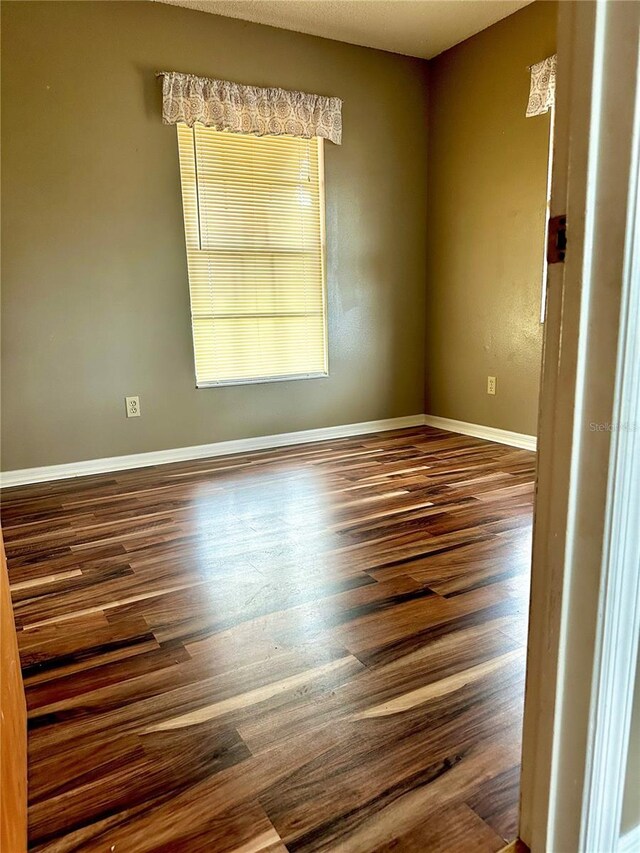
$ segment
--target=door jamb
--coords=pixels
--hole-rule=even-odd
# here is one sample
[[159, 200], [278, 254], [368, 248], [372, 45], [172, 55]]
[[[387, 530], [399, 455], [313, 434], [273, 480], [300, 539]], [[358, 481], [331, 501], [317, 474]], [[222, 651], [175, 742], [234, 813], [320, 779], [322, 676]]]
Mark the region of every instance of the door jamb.
[[551, 215], [567, 214], [568, 244], [566, 264], [550, 267], [539, 426], [539, 450], [523, 748], [520, 835], [534, 853], [546, 851], [612, 851], [617, 849], [628, 743], [640, 619], [640, 530], [640, 342], [640, 254], [638, 181], [640, 92], [638, 61], [639, 4], [598, 2], [560, 4], [558, 39], [558, 87]]

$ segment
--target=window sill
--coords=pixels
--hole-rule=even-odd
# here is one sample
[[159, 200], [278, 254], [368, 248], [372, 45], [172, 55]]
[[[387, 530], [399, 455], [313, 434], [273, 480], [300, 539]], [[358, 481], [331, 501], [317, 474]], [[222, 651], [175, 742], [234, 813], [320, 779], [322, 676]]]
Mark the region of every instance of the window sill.
[[329, 374], [328, 371], [320, 373], [297, 374], [273, 377], [264, 377], [244, 379], [236, 379], [212, 382], [201, 382], [196, 384], [196, 390], [212, 388], [273, 383], [307, 379], [319, 379], [328, 378]]

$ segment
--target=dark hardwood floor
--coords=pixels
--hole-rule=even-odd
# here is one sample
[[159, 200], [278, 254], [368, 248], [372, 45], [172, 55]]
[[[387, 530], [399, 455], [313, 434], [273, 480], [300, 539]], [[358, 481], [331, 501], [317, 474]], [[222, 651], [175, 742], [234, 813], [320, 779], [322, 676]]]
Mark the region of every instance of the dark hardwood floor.
[[10, 489], [2, 495], [2, 517], [29, 712], [30, 839], [33, 850], [68, 851], [255, 853], [339, 851], [350, 853], [496, 851], [515, 836], [525, 656], [534, 454], [425, 427], [401, 431]]

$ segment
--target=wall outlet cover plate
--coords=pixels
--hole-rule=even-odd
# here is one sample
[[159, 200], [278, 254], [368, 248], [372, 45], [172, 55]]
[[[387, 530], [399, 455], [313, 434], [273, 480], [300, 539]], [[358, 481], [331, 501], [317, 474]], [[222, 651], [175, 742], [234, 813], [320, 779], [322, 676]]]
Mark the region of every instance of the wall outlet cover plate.
[[125, 396], [126, 414], [127, 418], [136, 417], [140, 417], [140, 407], [139, 396]]

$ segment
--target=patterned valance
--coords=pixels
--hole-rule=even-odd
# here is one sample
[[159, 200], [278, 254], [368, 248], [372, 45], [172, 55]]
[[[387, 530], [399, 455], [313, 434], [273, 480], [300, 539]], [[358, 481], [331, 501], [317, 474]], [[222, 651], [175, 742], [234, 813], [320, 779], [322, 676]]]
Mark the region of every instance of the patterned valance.
[[290, 135], [303, 138], [322, 137], [341, 145], [342, 122], [341, 117], [342, 101], [338, 98], [285, 90], [278, 88], [263, 88], [173, 72], [160, 72], [158, 76], [163, 76], [163, 121], [167, 124], [185, 123], [190, 126], [197, 122], [209, 127], [234, 133], [262, 136], [267, 135]]
[[525, 117], [537, 116], [548, 112], [555, 102], [556, 72], [556, 54], [530, 66], [531, 77], [529, 98]]

